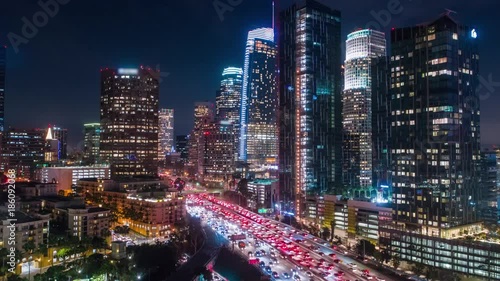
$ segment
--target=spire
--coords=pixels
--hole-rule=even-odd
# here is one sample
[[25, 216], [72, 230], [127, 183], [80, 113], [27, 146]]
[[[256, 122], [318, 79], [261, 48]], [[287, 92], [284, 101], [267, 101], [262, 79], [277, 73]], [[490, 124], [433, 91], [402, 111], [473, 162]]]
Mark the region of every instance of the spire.
[[46, 140], [51, 140], [53, 139], [52, 130], [50, 126], [47, 131]]
[[275, 4], [273, 0], [272, 3], [272, 28], [274, 32], [275, 24]]

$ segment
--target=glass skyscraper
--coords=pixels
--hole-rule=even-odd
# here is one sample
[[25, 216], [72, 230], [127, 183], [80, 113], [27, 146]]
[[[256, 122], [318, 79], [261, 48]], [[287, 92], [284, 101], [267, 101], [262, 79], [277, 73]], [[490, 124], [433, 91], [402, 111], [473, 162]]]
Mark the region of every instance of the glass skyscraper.
[[112, 177], [127, 177], [141, 175], [157, 176], [158, 172], [158, 122], [159, 100], [159, 83], [157, 70], [142, 67], [138, 69], [101, 69], [101, 133], [100, 152], [102, 160], [110, 162]]
[[159, 112], [159, 136], [158, 138], [159, 142], [158, 153], [158, 157], [159, 161], [164, 161], [167, 154], [172, 152], [174, 145], [174, 109], [168, 109], [162, 108]]
[[428, 24], [405, 28], [397, 28], [391, 31], [392, 52], [390, 59], [391, 78], [390, 82], [391, 124], [391, 151], [392, 157], [394, 220], [408, 229], [415, 229], [421, 234], [445, 238], [451, 235], [450, 229], [477, 221], [476, 214], [480, 189], [478, 188], [480, 152], [479, 99], [476, 89], [479, 85], [478, 79], [479, 61], [477, 34], [475, 29], [458, 24], [446, 14]]
[[243, 72], [242, 68], [232, 67], [228, 67], [223, 70], [220, 88], [216, 94], [216, 122], [227, 121], [233, 124], [234, 135], [233, 142], [234, 146], [233, 155], [234, 161], [238, 160], [238, 155], [240, 132], [239, 130], [240, 126], [240, 120], [241, 100], [242, 94]]
[[239, 126], [241, 102], [242, 86], [242, 81], [243, 70], [240, 68], [232, 67], [228, 67], [223, 70], [221, 83], [220, 88], [216, 94], [216, 121], [222, 121], [226, 120], [231, 122], [235, 125]]
[[241, 106], [240, 133], [240, 143], [239, 156], [240, 160], [252, 164], [251, 168], [258, 170], [264, 168], [277, 165], [278, 145], [277, 112], [276, 63], [277, 48], [274, 39], [274, 30], [271, 28], [261, 28], [249, 31], [246, 47], [243, 74], [243, 85]]
[[372, 118], [373, 114], [372, 109], [372, 74], [373, 60], [381, 57], [385, 57], [386, 53], [386, 45], [385, 34], [381, 32], [368, 29], [353, 32], [348, 34], [346, 42], [346, 57], [344, 71], [344, 88], [342, 100], [343, 111], [342, 112], [342, 117], [344, 137], [343, 152], [343, 171], [344, 173], [343, 178], [346, 190], [351, 191], [356, 188], [365, 189], [362, 193], [345, 195], [356, 197], [360, 196], [372, 197], [372, 191], [377, 191], [373, 187], [373, 178], [372, 174], [373, 164], [373, 133]]
[[99, 153], [100, 139], [100, 131], [101, 133], [100, 123], [88, 123], [84, 125], [84, 141], [83, 156], [84, 160], [88, 161], [91, 163], [93, 163], [100, 159], [99, 158], [100, 152]]
[[299, 217], [307, 216], [315, 218], [314, 212], [304, 212], [306, 196], [311, 198], [329, 192], [337, 192], [341, 185], [342, 122], [341, 117], [341, 33], [340, 12], [313, 0], [307, 0], [293, 5], [281, 13], [279, 30], [280, 62], [280, 175], [280, 199], [283, 203], [283, 208], [289, 210], [293, 209]]

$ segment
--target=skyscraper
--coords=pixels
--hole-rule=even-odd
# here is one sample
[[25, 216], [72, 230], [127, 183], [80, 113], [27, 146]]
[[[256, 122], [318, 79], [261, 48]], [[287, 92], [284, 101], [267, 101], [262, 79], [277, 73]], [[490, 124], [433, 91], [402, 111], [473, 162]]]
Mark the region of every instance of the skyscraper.
[[253, 167], [257, 169], [270, 165], [274, 166], [277, 164], [278, 146], [277, 112], [276, 63], [277, 48], [274, 39], [274, 30], [271, 28], [260, 28], [249, 31], [247, 40], [243, 73], [243, 84], [241, 108], [240, 144], [239, 155], [240, 160], [253, 164]]
[[5, 123], [4, 117], [5, 89], [6, 63], [6, 57], [7, 47], [5, 46], [0, 46], [0, 132], [3, 132]]
[[[66, 129], [55, 126], [52, 126], [51, 129], [53, 138], [58, 140], [59, 142], [59, 159], [66, 159], [67, 157], [67, 148], [68, 134], [68, 130]], [[47, 131], [45, 132], [48, 132], [48, 128]]]
[[203, 127], [203, 133], [201, 134], [200, 151], [203, 155], [202, 160], [201, 176], [204, 182], [210, 184], [215, 187], [224, 187], [224, 183], [228, 183], [234, 171], [234, 148], [235, 150], [234, 141], [235, 136], [232, 123], [228, 121], [221, 121], [209, 124]]
[[238, 158], [238, 154], [240, 133], [240, 115], [242, 91], [242, 81], [243, 70], [240, 68], [232, 67], [228, 67], [223, 70], [220, 88], [216, 94], [216, 116], [215, 120], [218, 122], [224, 121], [228, 121], [232, 123], [235, 136], [233, 140], [234, 145], [233, 156], [235, 162]]
[[335, 191], [341, 183], [342, 124], [341, 119], [341, 61], [340, 12], [313, 0], [307, 0], [296, 3], [281, 13], [280, 18], [279, 42], [280, 52], [280, 153], [280, 195], [286, 209], [294, 209], [299, 217], [304, 217], [304, 200], [307, 195], [313, 196]]
[[221, 121], [226, 120], [231, 122], [235, 125], [239, 126], [241, 102], [242, 88], [242, 78], [243, 70], [240, 68], [232, 67], [228, 67], [223, 70], [221, 83], [219, 89], [216, 94], [216, 120]]
[[60, 152], [61, 150], [60, 145], [60, 141], [56, 138], [53, 135], [52, 129], [50, 126], [47, 130], [46, 137], [45, 135], [44, 160], [46, 162], [57, 162], [60, 158]]
[[[362, 192], [362, 196], [372, 197], [373, 177], [372, 173], [373, 167], [373, 151], [374, 145], [373, 141], [372, 106], [373, 95], [372, 86], [372, 71], [374, 59], [385, 57], [386, 53], [386, 45], [385, 34], [381, 32], [368, 29], [353, 32], [348, 34], [346, 42], [346, 56], [344, 72], [344, 88], [342, 100], [342, 117], [344, 137], [343, 150], [344, 171], [343, 180], [348, 192], [356, 188], [367, 189]], [[359, 194], [345, 194], [356, 197], [359, 197]]]
[[101, 130], [100, 123], [88, 123], [84, 125], [84, 142], [83, 155], [83, 159], [92, 163], [99, 160], [100, 156], [100, 150], [99, 152], [100, 142], [100, 136]]
[[188, 158], [189, 150], [188, 152], [189, 142], [189, 135], [177, 135], [176, 138], [175, 151], [179, 153], [180, 153], [180, 157], [183, 162], [186, 163], [188, 162]]
[[478, 174], [480, 151], [479, 102], [477, 91], [479, 55], [475, 29], [459, 24], [447, 15], [443, 15], [434, 21], [426, 24], [413, 27], [397, 28], [391, 31], [392, 50], [390, 59], [391, 79], [390, 99], [391, 107], [391, 148], [392, 158], [394, 219], [398, 224], [417, 231], [425, 235], [444, 237], [450, 233], [446, 229], [476, 222], [476, 208], [479, 199]]
[[100, 153], [103, 160], [110, 162], [112, 177], [124, 177], [140, 175], [157, 175], [158, 169], [158, 130], [159, 90], [158, 71], [142, 67], [138, 69], [101, 69], [101, 130]]
[[23, 177], [29, 179], [34, 179], [34, 171], [37, 164], [41, 164], [44, 160], [45, 143], [46, 131], [42, 129], [18, 130], [14, 129], [9, 129], [4, 135], [2, 139], [2, 162], [3, 170], [14, 169], [18, 177]]
[[159, 138], [158, 159], [161, 161], [165, 160], [165, 155], [173, 151], [174, 143], [174, 109], [160, 109], [159, 114]]
[[207, 102], [196, 102], [194, 109], [194, 127], [189, 139], [189, 163], [188, 163], [192, 170], [192, 172], [201, 176], [202, 172], [201, 170], [202, 168], [203, 154], [201, 150], [202, 148], [201, 143], [202, 131], [204, 127], [212, 123], [214, 120], [215, 115], [213, 103]]

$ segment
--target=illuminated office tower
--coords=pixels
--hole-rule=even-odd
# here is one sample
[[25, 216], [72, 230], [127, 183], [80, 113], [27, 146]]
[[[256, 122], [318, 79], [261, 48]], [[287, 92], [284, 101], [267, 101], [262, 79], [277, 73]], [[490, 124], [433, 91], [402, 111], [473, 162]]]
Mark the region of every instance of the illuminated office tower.
[[100, 156], [99, 148], [100, 144], [100, 136], [101, 130], [100, 123], [88, 123], [84, 125], [84, 142], [83, 155], [83, 159], [92, 163], [93, 163], [99, 160]]
[[228, 67], [223, 70], [221, 83], [219, 89], [216, 94], [216, 121], [222, 121], [226, 120], [231, 122], [234, 124], [239, 126], [240, 115], [242, 83], [242, 76], [243, 72], [241, 68], [232, 67]]
[[279, 38], [280, 68], [280, 125], [280, 200], [284, 209], [295, 211], [298, 217], [314, 216], [314, 214], [304, 212], [306, 196], [314, 197], [329, 192], [338, 192], [341, 184], [341, 157], [342, 150], [341, 93], [342, 89], [341, 68], [341, 51], [340, 12], [316, 1], [306, 0], [292, 5], [280, 14]]
[[164, 161], [167, 154], [173, 152], [174, 144], [174, 109], [160, 109], [159, 114], [159, 134], [158, 141], [159, 139], [158, 157], [159, 161]]
[[[53, 138], [58, 140], [59, 142], [59, 159], [66, 159], [67, 157], [67, 150], [68, 134], [68, 130], [66, 129], [55, 126], [51, 126], [52, 134]], [[48, 133], [48, 128], [46, 132]]]
[[228, 184], [231, 179], [234, 172], [234, 156], [233, 158], [235, 148], [234, 143], [235, 134], [232, 123], [228, 121], [222, 121], [218, 122], [214, 122], [203, 127], [200, 144], [201, 147], [200, 152], [203, 154], [201, 166], [201, 177], [204, 182], [215, 187], [228, 187]]
[[278, 143], [277, 114], [276, 61], [277, 49], [274, 39], [274, 30], [271, 28], [260, 28], [249, 31], [246, 46], [243, 76], [243, 84], [241, 108], [240, 144], [239, 155], [240, 160], [252, 164], [251, 168], [258, 169], [277, 165]]
[[242, 95], [242, 81], [243, 70], [240, 68], [232, 67], [228, 67], [223, 70], [220, 88], [216, 94], [216, 121], [220, 122], [223, 121], [228, 121], [232, 123], [235, 136], [234, 141], [234, 160], [238, 159], [239, 138], [240, 134], [239, 130], [240, 126], [241, 94]]
[[46, 138], [46, 131], [42, 129], [18, 130], [11, 128], [3, 134], [2, 143], [2, 166], [4, 171], [11, 169], [16, 170], [16, 176], [21, 178], [34, 179], [34, 173], [36, 165], [44, 162]]
[[478, 170], [480, 157], [479, 101], [476, 89], [479, 85], [478, 75], [479, 57], [478, 52], [477, 33], [475, 29], [458, 24], [446, 14], [434, 21], [426, 24], [413, 27], [397, 28], [391, 31], [392, 54], [390, 58], [391, 80], [391, 143], [393, 188], [394, 220], [411, 228], [417, 227], [418, 231], [423, 234], [443, 237], [449, 234], [446, 230], [455, 227], [476, 222], [476, 214], [480, 191]]
[[6, 57], [7, 47], [5, 46], [0, 46], [0, 132], [4, 132], [4, 126], [5, 122], [4, 117], [4, 110], [5, 86], [6, 64]]
[[189, 159], [188, 164], [191, 168], [191, 172], [192, 172], [201, 176], [202, 172], [202, 166], [203, 156], [201, 144], [200, 145], [202, 134], [202, 129], [213, 122], [215, 116], [214, 107], [213, 103], [207, 102], [196, 102], [194, 109], [194, 126], [189, 139], [189, 152], [188, 157]]
[[60, 158], [60, 141], [56, 138], [53, 135], [51, 126], [47, 129], [47, 133], [45, 139], [44, 158], [45, 162], [57, 162]]
[[[342, 119], [344, 136], [343, 151], [343, 180], [349, 197], [372, 197], [371, 191], [377, 190], [373, 188], [373, 177], [372, 173], [373, 167], [373, 128], [372, 119], [373, 115], [372, 106], [372, 69], [377, 58], [386, 57], [386, 45], [385, 34], [381, 32], [368, 29], [353, 32], [348, 34], [346, 42], [346, 57], [344, 71], [344, 89], [342, 99]], [[353, 189], [366, 189], [362, 192], [355, 194], [351, 194]]]
[[110, 161], [112, 177], [125, 177], [143, 175], [157, 176], [158, 170], [158, 132], [159, 90], [158, 71], [142, 67], [138, 69], [101, 69], [101, 133], [100, 150], [101, 158], [105, 161]]

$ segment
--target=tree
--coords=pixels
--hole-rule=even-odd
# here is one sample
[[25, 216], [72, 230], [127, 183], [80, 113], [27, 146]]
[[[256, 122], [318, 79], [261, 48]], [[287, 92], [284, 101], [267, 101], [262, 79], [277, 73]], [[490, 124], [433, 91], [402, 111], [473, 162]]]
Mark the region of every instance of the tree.
[[16, 274], [10, 274], [12, 275], [8, 276], [7, 281], [27, 281], [27, 278], [23, 278]]
[[335, 219], [334, 219], [330, 221], [331, 231], [331, 236], [330, 240], [333, 240], [335, 231], [336, 223]]
[[373, 256], [373, 255], [375, 251], [375, 245], [370, 242], [370, 241], [363, 239], [361, 240], [360, 240], [356, 246], [356, 250], [359, 255], [364, 256], [368, 255], [369, 256]]
[[385, 262], [388, 263], [390, 261], [391, 257], [390, 253], [389, 253], [388, 249], [384, 249], [382, 252], [382, 257], [383, 261], [381, 262]]
[[36, 248], [36, 246], [33, 240], [31, 240], [27, 241], [27, 242], [23, 244], [22, 248], [24, 249], [26, 253], [30, 253], [31, 254]]
[[373, 254], [373, 256], [377, 262], [381, 263], [385, 262], [384, 261], [383, 255], [381, 251], [375, 250]]
[[399, 256], [400, 255], [395, 255], [392, 259], [392, 263], [393, 267], [397, 269], [397, 267], [398, 269], [401, 263]]
[[416, 274], [420, 276], [421, 275], [426, 271], [426, 266], [424, 264], [420, 263], [415, 263], [413, 267], [412, 268], [412, 269], [415, 273]]
[[248, 180], [245, 178], [244, 178], [239, 181], [237, 186], [237, 190], [240, 194], [246, 198], [249, 198], [250, 196], [248, 189]]
[[330, 229], [327, 227], [323, 227], [322, 231], [321, 235], [322, 233], [322, 237], [325, 241], [326, 239], [327, 241], [330, 236]]

